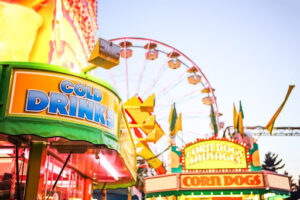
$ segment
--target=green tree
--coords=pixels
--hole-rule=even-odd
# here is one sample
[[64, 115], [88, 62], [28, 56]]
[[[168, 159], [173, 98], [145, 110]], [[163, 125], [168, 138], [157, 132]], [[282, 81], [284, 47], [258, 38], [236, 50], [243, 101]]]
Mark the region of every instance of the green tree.
[[287, 198], [287, 200], [296, 200], [300, 199], [300, 176], [298, 177], [298, 181], [296, 184], [292, 176], [288, 174], [289, 173], [285, 171], [284, 174], [290, 177], [291, 193], [291, 194], [290, 198]]
[[285, 170], [284, 175], [285, 175], [289, 177], [290, 179], [291, 192], [296, 192], [299, 188], [299, 183], [300, 179], [298, 180], [298, 184], [296, 183], [295, 182], [292, 175], [291, 175], [286, 171]]
[[269, 171], [276, 172], [280, 169], [284, 168], [285, 164], [282, 164], [282, 159], [278, 160], [278, 154], [273, 153], [269, 152], [265, 154], [265, 159], [262, 165], [262, 169], [265, 170]]

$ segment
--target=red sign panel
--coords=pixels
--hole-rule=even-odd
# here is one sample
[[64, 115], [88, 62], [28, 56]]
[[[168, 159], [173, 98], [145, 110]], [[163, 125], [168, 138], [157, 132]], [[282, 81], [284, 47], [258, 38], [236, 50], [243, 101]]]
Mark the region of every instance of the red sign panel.
[[256, 188], [262, 188], [264, 187], [264, 183], [263, 174], [261, 173], [251, 173], [243, 174], [245, 173], [241, 174], [214, 174], [200, 175], [182, 174], [181, 177], [181, 188], [184, 189], [223, 189], [227, 189]]

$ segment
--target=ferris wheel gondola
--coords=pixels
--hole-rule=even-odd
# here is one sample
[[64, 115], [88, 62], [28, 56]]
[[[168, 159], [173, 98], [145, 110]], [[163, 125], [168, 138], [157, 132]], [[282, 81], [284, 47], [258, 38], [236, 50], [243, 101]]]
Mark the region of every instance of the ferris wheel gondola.
[[[218, 129], [222, 128], [223, 124], [220, 120], [221, 113], [219, 111], [214, 90], [200, 67], [191, 59], [177, 49], [169, 45], [152, 39], [132, 37], [123, 37], [109, 40], [121, 47], [120, 54], [120, 61], [119, 65], [109, 70], [99, 68], [95, 70], [95, 74], [113, 85], [121, 97], [124, 102], [133, 97], [137, 97], [143, 101], [153, 94], [156, 96], [154, 113], [157, 121], [166, 135], [169, 135], [169, 122], [168, 120], [172, 104], [175, 103], [177, 112], [182, 113], [182, 132], [176, 136], [176, 143], [179, 147], [197, 138], [212, 136], [214, 134], [210, 127], [211, 121], [211, 109], [213, 109]], [[158, 142], [160, 147], [155, 153], [159, 153], [168, 143], [166, 137]]]

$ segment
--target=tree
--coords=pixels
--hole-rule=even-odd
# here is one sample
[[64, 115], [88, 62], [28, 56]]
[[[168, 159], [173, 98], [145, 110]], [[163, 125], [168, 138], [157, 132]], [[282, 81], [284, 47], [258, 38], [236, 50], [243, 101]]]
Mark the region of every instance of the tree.
[[262, 165], [262, 169], [265, 170], [275, 172], [277, 172], [277, 170], [284, 168], [285, 164], [281, 164], [282, 160], [283, 159], [277, 160], [278, 158], [278, 154], [273, 153], [269, 152], [265, 154], [265, 159]]
[[[284, 175], [288, 176], [290, 180], [291, 192], [296, 192], [299, 188], [299, 182], [298, 185], [296, 184], [292, 176], [293, 175], [291, 175], [286, 171], [285, 170]], [[300, 180], [299, 178], [298, 183]]]
[[291, 193], [291, 194], [290, 198], [287, 198], [287, 200], [296, 200], [300, 199], [300, 177], [299, 175], [298, 182], [299, 183], [295, 183], [295, 181], [294, 181], [292, 176], [287, 173], [289, 172], [285, 171], [284, 174], [290, 177]]

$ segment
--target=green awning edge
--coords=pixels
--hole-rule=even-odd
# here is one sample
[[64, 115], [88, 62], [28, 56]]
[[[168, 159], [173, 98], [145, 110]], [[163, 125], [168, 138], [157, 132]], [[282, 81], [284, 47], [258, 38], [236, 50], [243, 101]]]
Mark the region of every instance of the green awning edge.
[[[115, 183], [108, 183], [105, 185], [105, 189], [115, 189], [126, 188], [132, 186], [134, 186], [136, 183], [136, 181], [129, 181], [131, 182], [123, 183], [119, 183], [121, 184]], [[94, 183], [93, 186], [94, 191], [96, 189], [102, 189], [104, 184], [105, 183], [97, 184]]]
[[252, 193], [253, 194], [263, 194], [271, 192], [282, 195], [290, 195], [290, 193], [286, 191], [270, 190], [263, 189], [243, 190], [223, 190], [219, 189], [221, 190], [179, 190], [160, 192], [147, 193], [146, 196], [146, 198], [157, 197], [162, 196], [162, 197], [174, 195], [176, 196], [187, 195], [192, 195], [192, 193], [195, 195], [203, 195], [207, 195], [207, 196], [211, 195], [212, 192], [213, 194], [214, 195], [240, 195], [241, 193], [249, 195]]
[[0, 133], [11, 135], [36, 135], [44, 138], [59, 137], [63, 137], [70, 140], [75, 141], [85, 141], [89, 142], [93, 144], [105, 144], [108, 148], [117, 150], [119, 153], [119, 142], [118, 137], [114, 135], [105, 131], [95, 128], [78, 124], [61, 121], [45, 119], [30, 118], [14, 117], [7, 117], [0, 121]]
[[80, 72], [82, 73], [76, 73], [69, 70], [68, 68], [60, 66], [47, 64], [42, 63], [30, 62], [5, 62], [1, 61], [0, 64], [1, 65], [9, 65], [13, 68], [20, 69], [32, 69], [48, 71], [56, 72], [69, 75], [74, 76], [88, 80], [100, 85], [106, 88], [112, 92], [121, 100], [121, 99], [115, 88], [110, 85], [110, 84], [103, 80], [86, 73]]

